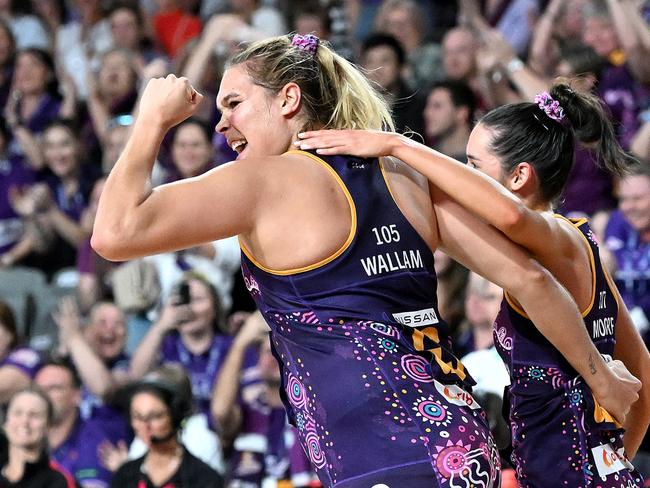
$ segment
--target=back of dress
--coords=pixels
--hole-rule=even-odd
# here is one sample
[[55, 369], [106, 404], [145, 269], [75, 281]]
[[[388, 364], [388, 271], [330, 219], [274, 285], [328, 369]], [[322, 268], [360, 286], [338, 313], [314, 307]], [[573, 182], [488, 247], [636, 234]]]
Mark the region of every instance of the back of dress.
[[[352, 225], [347, 240], [332, 256], [310, 266], [291, 270], [271, 270], [260, 264], [243, 245], [242, 266], [245, 282], [271, 329], [272, 348], [282, 370], [284, 400], [292, 423], [296, 424], [302, 443], [325, 486], [366, 487], [381, 483], [390, 486], [431, 487], [454, 476], [489, 480], [496, 476], [498, 457], [481, 411], [468, 390], [474, 382], [452, 353], [449, 327], [439, 315], [436, 296], [437, 285], [432, 251], [404, 216], [393, 199], [384, 173], [378, 161], [338, 156], [320, 158], [311, 153], [300, 152], [330, 171], [349, 201]], [[436, 459], [461, 452], [468, 456], [473, 452], [484, 461], [469, 464], [458, 472], [436, 468]]]

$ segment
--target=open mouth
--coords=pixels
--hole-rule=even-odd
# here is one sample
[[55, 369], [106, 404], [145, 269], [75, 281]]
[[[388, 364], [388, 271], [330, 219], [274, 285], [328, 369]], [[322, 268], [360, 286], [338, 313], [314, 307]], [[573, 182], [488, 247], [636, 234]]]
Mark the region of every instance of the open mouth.
[[246, 148], [248, 143], [245, 139], [234, 140], [230, 145], [231, 149], [237, 153], [239, 157], [243, 152]]

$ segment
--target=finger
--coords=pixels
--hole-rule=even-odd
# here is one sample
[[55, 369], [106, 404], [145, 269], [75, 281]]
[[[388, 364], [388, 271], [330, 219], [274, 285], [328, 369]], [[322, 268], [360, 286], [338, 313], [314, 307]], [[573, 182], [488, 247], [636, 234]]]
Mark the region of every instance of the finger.
[[325, 155], [334, 155], [347, 154], [350, 152], [343, 146], [335, 146], [337, 147], [326, 148], [322, 148], [316, 149], [316, 153], [318, 154]]

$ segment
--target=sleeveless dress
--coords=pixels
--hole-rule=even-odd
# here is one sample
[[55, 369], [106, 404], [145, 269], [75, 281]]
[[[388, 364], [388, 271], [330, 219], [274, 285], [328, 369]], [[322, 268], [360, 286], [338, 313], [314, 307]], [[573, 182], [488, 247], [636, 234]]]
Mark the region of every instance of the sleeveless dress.
[[332, 256], [305, 268], [279, 271], [266, 268], [242, 245], [242, 269], [246, 285], [271, 328], [271, 345], [282, 372], [282, 395], [291, 423], [296, 426], [302, 444], [324, 486], [342, 488], [397, 488], [468, 487], [483, 488], [499, 486], [500, 470], [499, 457], [484, 414], [470, 393], [473, 380], [452, 352], [449, 328], [439, 315], [436, 296], [437, 283], [432, 252], [397, 207], [378, 161], [338, 156], [320, 158], [309, 152], [289, 151], [305, 155], [326, 168], [344, 191], [349, 203], [352, 226], [347, 240]]
[[[506, 293], [494, 327], [495, 346], [510, 372], [511, 384], [506, 390], [504, 404], [511, 427], [513, 452], [511, 458], [516, 468], [518, 481], [522, 488], [561, 487], [627, 488], [643, 486], [642, 478], [625, 457], [622, 440], [623, 429], [618, 428], [610, 414], [597, 403], [586, 383], [542, 334]], [[615, 344], [615, 328], [618, 312], [618, 307], [609, 277], [602, 266], [596, 241], [586, 219], [569, 220], [583, 236], [589, 246], [593, 296], [590, 304], [582, 313], [587, 331], [601, 354], [612, 356]]]

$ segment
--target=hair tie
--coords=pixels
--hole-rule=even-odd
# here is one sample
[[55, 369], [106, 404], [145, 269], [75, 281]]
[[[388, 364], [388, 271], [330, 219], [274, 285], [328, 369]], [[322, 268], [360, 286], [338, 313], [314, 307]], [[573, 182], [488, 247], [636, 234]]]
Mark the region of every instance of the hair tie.
[[551, 95], [547, 92], [543, 92], [535, 96], [534, 100], [537, 104], [546, 114], [550, 118], [558, 122], [562, 122], [565, 117], [564, 109], [560, 105], [560, 104], [557, 100], [553, 99]]
[[308, 53], [313, 56], [316, 54], [318, 48], [319, 42], [319, 38], [316, 36], [311, 34], [303, 35], [297, 34], [292, 37], [291, 45], [295, 46], [299, 49]]

